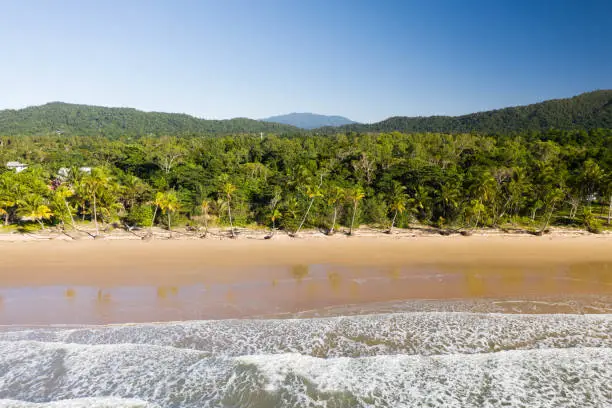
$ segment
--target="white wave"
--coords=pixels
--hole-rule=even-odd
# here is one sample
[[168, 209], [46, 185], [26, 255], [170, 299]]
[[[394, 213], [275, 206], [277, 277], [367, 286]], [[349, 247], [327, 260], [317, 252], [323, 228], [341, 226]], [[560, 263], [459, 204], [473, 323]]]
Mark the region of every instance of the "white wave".
[[265, 389], [283, 396], [283, 404], [297, 406], [326, 406], [331, 401], [341, 402], [342, 406], [445, 407], [495, 407], [499, 406], [522, 407], [602, 407], [609, 402], [612, 394], [612, 349], [585, 349], [509, 351], [492, 354], [429, 356], [378, 356], [374, 357], [322, 359], [294, 354], [237, 357], [244, 363], [254, 365], [266, 378]]
[[111, 345], [84, 345], [17, 341], [0, 343], [0, 399], [21, 401], [54, 402], [61, 405], [84, 398], [99, 398], [102, 405], [109, 396], [166, 407], [204, 407], [229, 406], [252, 407], [292, 407], [312, 406], [363, 407], [374, 406], [413, 407], [439, 406], [450, 407], [512, 406], [541, 407], [604, 407], [612, 392], [612, 348], [581, 348], [526, 350], [479, 354], [455, 354], [432, 356], [386, 355], [356, 358], [342, 357], [324, 359], [292, 353], [230, 357], [208, 357], [206, 353], [176, 348], [133, 344]]
[[215, 356], [235, 356], [253, 354], [297, 353], [319, 357], [364, 356], [395, 354], [423, 355], [494, 352], [503, 350], [578, 347], [612, 347], [612, 315], [526, 315], [478, 313], [419, 312], [304, 319], [227, 320], [105, 326], [74, 329], [42, 329], [16, 330], [0, 332], [0, 341], [36, 340], [40, 341], [85, 344], [145, 344], [199, 350]]
[[127, 399], [112, 397], [104, 397], [100, 398], [84, 398], [64, 400], [40, 403], [36, 403], [16, 400], [0, 399], [0, 408], [86, 408], [159, 408], [157, 404], [148, 403], [144, 401], [136, 399]]
[[68, 328], [11, 329], [0, 332], [0, 407], [79, 407], [83, 406], [206, 407], [301, 407], [305, 406], [350, 407], [388, 406], [393, 407], [604, 407], [612, 398], [612, 315], [531, 315], [418, 312], [308, 319], [236, 320], [205, 321]]

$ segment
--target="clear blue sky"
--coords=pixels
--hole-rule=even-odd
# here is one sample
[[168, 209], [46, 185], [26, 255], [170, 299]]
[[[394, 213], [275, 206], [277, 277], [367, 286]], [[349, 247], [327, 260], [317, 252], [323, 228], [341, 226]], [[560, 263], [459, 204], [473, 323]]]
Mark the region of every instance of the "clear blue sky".
[[612, 88], [612, 0], [482, 0], [415, 1], [353, 0], [180, 0], [20, 1], [0, 0], [0, 109], [23, 107], [57, 101], [186, 113], [205, 118], [262, 117], [296, 111], [343, 115], [365, 123], [396, 115], [460, 114], [569, 96], [586, 91]]

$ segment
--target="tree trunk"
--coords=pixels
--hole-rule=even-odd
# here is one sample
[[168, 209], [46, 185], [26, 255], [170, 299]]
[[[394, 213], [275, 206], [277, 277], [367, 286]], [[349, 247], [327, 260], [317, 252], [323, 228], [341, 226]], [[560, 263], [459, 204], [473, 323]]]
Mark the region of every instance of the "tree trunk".
[[149, 230], [150, 234], [152, 234], [152, 230], [156, 216], [156, 214], [158, 210], [158, 206], [156, 204], [155, 208], [151, 223]]
[[41, 219], [37, 219], [37, 220], [41, 227], [41, 231], [42, 230], [44, 231], [45, 229], [44, 224]]
[[231, 232], [231, 237], [234, 238], [235, 238], [234, 229], [232, 220], [231, 209], [231, 200], [228, 200], [228, 216], [230, 224]]
[[168, 229], [170, 234], [170, 238], [172, 238], [171, 222], [171, 218], [170, 211], [168, 211], [167, 214], [168, 225]]
[[391, 225], [389, 230], [389, 234], [392, 234], [394, 226], [398, 212], [397, 210], [396, 210], [393, 217]]
[[482, 204], [480, 199], [478, 202], [478, 210], [476, 220], [476, 222], [473, 228], [474, 231], [477, 228], [480, 221], [481, 211], [481, 206]]
[[532, 213], [531, 217], [532, 221], [535, 221], [535, 218], [537, 209], [535, 206], [532, 211]]
[[544, 225], [541, 230], [541, 232], [544, 232], [548, 227], [554, 211], [555, 207], [555, 205], [552, 205], [551, 209], [548, 215]]
[[313, 197], [310, 202], [306, 212], [298, 228], [295, 233], [295, 235], [297, 235], [301, 229], [308, 215], [312, 205], [313, 205], [314, 199]]
[[354, 207], [351, 221], [351, 225], [349, 231], [349, 235], [353, 235], [353, 229], [356, 212], [357, 207], [357, 203], [355, 200]]
[[95, 192], [94, 191], [93, 198], [93, 213], [96, 230], [96, 235], [99, 235], [99, 228], [97, 218], [97, 205]]
[[333, 216], [332, 225], [331, 229], [328, 234], [331, 235], [332, 235], [335, 233], [335, 229], [337, 217], [337, 206], [334, 207], [334, 212]]
[[66, 200], [64, 198], [64, 203], [67, 209], [71, 219], [71, 224], [73, 229], [76, 230], [76, 227], [73, 215], [72, 214], [71, 210]]
[[205, 228], [204, 237], [206, 237], [208, 233], [208, 211], [205, 211], [204, 214], [204, 218]]
[[609, 207], [607, 220], [607, 224], [609, 225], [611, 224], [612, 216], [612, 196], [611, 194], [609, 201]]
[[7, 210], [6, 213], [4, 215], [4, 225], [7, 226], [9, 225], [9, 213]]

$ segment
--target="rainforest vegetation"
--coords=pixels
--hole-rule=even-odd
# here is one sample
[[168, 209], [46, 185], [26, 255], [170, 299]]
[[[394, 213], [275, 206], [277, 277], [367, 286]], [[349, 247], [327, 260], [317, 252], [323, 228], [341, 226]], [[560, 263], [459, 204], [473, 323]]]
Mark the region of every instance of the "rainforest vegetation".
[[[17, 110], [0, 110], [0, 135], [44, 135], [59, 134], [67, 136], [103, 136], [111, 138], [172, 135], [177, 136], [228, 135], [246, 133], [274, 133], [278, 135], [290, 135], [311, 133], [333, 135], [337, 133], [376, 133], [397, 131], [405, 133], [473, 133], [496, 135], [514, 134], [526, 131], [570, 130], [612, 128], [612, 90], [602, 90], [582, 94], [571, 98], [552, 100], [530, 105], [514, 107], [460, 116], [394, 117], [373, 124], [353, 124], [337, 127], [325, 127], [307, 131], [283, 124], [291, 115], [259, 121], [245, 118], [238, 118], [226, 120], [206, 120], [183, 114], [138, 111], [130, 108], [113, 108], [56, 102]], [[305, 122], [297, 121], [304, 127], [311, 128], [312, 117]], [[346, 118], [322, 117], [335, 123]], [[271, 123], [277, 119], [282, 123]]]
[[571, 98], [552, 100], [534, 104], [457, 116], [403, 117], [394, 117], [372, 124], [354, 124], [333, 128], [320, 129], [321, 132], [337, 133], [338, 131], [347, 132], [382, 132], [399, 131], [407, 133], [418, 132], [462, 133], [474, 132], [499, 135], [529, 131], [546, 131], [550, 129], [577, 130], [584, 129], [588, 130], [598, 128], [612, 128], [612, 90], [602, 90], [582, 94]]
[[[293, 234], [304, 228], [319, 228], [329, 233], [342, 230], [348, 233], [362, 223], [386, 230], [418, 224], [435, 227], [443, 231], [469, 231], [476, 227], [524, 228], [536, 233], [554, 225], [575, 226], [597, 232], [609, 225], [612, 195], [612, 129], [530, 132], [496, 137], [476, 134], [400, 133], [277, 136], [273, 134], [253, 135], [174, 137], [119, 137], [51, 135], [47, 136], [0, 136], [0, 216], [9, 228], [72, 228], [81, 222], [90, 222], [98, 228], [159, 226], [170, 229], [179, 225], [202, 229], [211, 226], [244, 226], [282, 229]], [[28, 168], [20, 172], [4, 167], [11, 160], [27, 164]]]

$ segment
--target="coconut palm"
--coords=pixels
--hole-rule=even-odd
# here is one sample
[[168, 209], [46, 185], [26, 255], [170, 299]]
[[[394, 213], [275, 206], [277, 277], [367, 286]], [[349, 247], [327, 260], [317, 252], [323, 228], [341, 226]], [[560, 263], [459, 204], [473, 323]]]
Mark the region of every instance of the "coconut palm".
[[228, 216], [230, 224], [231, 232], [231, 237], [235, 239], [235, 234], [233, 225], [231, 209], [231, 203], [232, 197], [234, 193], [237, 189], [235, 185], [228, 181], [226, 181], [221, 187], [221, 191], [225, 196], [226, 201], [227, 205]]
[[18, 213], [22, 216], [38, 222], [43, 230], [45, 229], [43, 220], [48, 220], [53, 216], [53, 212], [51, 210], [46, 204], [46, 202], [42, 196], [35, 194], [29, 194], [23, 199], [17, 201], [18, 208]]
[[92, 214], [96, 229], [96, 235], [99, 235], [98, 212], [98, 199], [110, 185], [111, 179], [102, 169], [93, 169], [91, 174], [85, 176], [82, 181], [82, 185], [83, 191], [86, 196], [92, 203]]
[[171, 214], [179, 209], [180, 205], [177, 195], [174, 191], [168, 191], [164, 193], [160, 192], [156, 194], [156, 206], [160, 208], [163, 214], [167, 215], [168, 229], [170, 231], [170, 235], [172, 238], [171, 220]]
[[327, 234], [332, 235], [335, 233], [336, 221], [337, 220], [338, 208], [344, 200], [346, 196], [346, 191], [342, 188], [338, 186], [334, 186], [329, 190], [328, 195], [327, 203], [333, 207], [332, 224], [330, 229]]
[[152, 204], [154, 204], [154, 209], [153, 214], [149, 228], [149, 234], [152, 234], [152, 229], [154, 225], [157, 214], [158, 211], [160, 207], [164, 202], [164, 193], [162, 192], [157, 192], [153, 201]]
[[324, 196], [323, 195], [319, 186], [309, 186], [307, 187], [307, 191], [306, 193], [310, 200], [309, 204], [302, 220], [299, 226], [295, 232], [295, 236], [296, 235], [298, 234], [307, 218], [311, 208], [316, 198]]
[[350, 227], [348, 235], [353, 235], [353, 230], [355, 218], [357, 210], [358, 204], [365, 196], [365, 193], [362, 188], [359, 186], [355, 188], [348, 191], [347, 199], [353, 203], [353, 210]]
[[398, 213], [403, 214], [406, 209], [408, 198], [405, 192], [406, 191], [406, 187], [397, 182], [394, 182], [392, 191], [390, 208], [394, 213], [390, 227], [388, 233], [391, 234], [393, 230], [396, 220]]
[[0, 177], [0, 215], [4, 217], [4, 225], [8, 226], [10, 219], [10, 209], [16, 205], [15, 188], [15, 182], [13, 178], [14, 173], [10, 172], [11, 173], [3, 173]]
[[15, 201], [11, 200], [8, 196], [2, 196], [2, 198], [0, 198], [0, 216], [4, 216], [4, 225], [8, 227], [9, 221], [9, 209], [15, 205]]
[[123, 181], [123, 187], [122, 196], [126, 197], [124, 198], [126, 210], [128, 210], [135, 206], [140, 197], [142, 197], [147, 191], [148, 185], [139, 178], [132, 175], [127, 175]]
[[276, 187], [274, 191], [274, 195], [270, 201], [269, 205], [270, 213], [270, 219], [272, 222], [272, 228], [271, 233], [269, 237], [271, 238], [275, 234], [276, 230], [276, 221], [281, 218], [282, 218], [282, 214], [278, 206], [281, 200], [282, 196], [282, 192], [280, 188]]
[[68, 203], [67, 199], [75, 194], [67, 185], [63, 184], [56, 188], [54, 195], [57, 200], [64, 205], [70, 217], [71, 221], [71, 225], [74, 230], [76, 230], [75, 221], [73, 215], [73, 210]]

